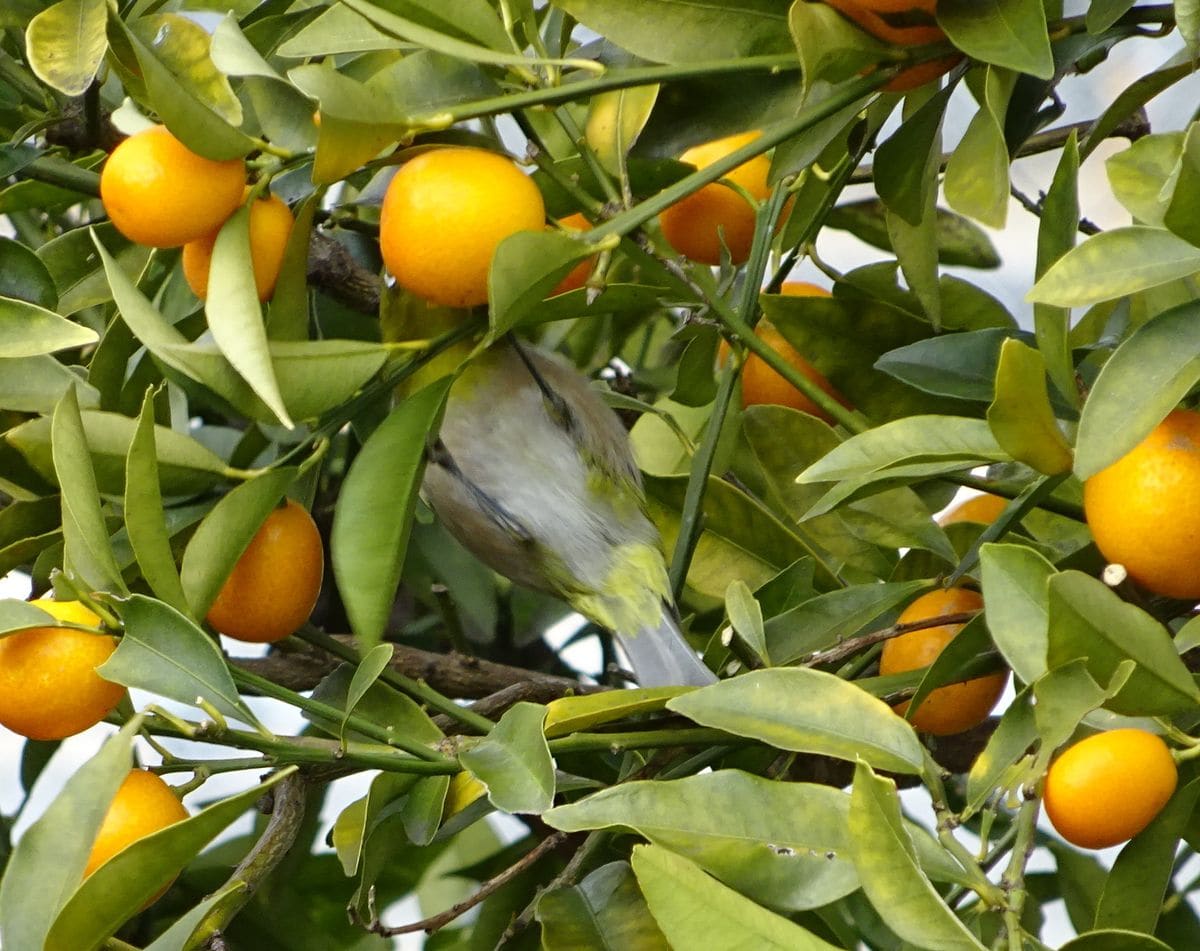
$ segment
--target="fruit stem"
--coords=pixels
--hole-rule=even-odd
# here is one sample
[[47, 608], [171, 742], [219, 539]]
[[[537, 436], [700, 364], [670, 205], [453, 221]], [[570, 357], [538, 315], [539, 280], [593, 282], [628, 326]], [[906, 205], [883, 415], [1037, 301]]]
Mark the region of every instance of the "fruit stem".
[[[432, 708], [483, 734], [488, 733], [495, 724], [489, 719], [465, 707], [461, 706], [423, 682], [412, 679], [391, 668], [386, 668], [380, 675], [380, 680], [425, 703]], [[307, 626], [295, 635], [307, 642], [351, 663], [358, 663], [360, 659], [356, 650], [313, 628]]]

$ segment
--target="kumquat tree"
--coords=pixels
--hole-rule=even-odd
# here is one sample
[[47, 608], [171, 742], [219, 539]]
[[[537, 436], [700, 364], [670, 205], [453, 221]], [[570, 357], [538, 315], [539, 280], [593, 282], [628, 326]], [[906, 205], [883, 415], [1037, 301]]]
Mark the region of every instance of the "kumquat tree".
[[1200, 0], [6, 0], [0, 7], [0, 745], [0, 946], [9, 951], [520, 949], [1149, 951], [1200, 948], [1200, 297]]

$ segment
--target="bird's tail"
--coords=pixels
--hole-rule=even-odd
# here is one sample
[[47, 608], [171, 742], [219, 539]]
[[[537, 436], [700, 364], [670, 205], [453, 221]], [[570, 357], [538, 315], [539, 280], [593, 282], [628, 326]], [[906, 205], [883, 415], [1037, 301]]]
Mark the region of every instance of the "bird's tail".
[[618, 639], [637, 677], [640, 686], [645, 687], [687, 685], [704, 686], [715, 682], [717, 678], [701, 661], [683, 636], [669, 609], [663, 609], [658, 625], [644, 628], [632, 634], [618, 632]]

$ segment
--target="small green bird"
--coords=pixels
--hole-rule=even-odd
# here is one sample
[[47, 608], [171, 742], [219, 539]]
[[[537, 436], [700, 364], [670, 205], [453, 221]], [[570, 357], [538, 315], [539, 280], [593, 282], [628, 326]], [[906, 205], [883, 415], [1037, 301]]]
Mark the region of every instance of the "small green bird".
[[466, 366], [451, 389], [437, 443], [432, 448], [421, 491], [450, 532], [489, 567], [521, 585], [559, 595], [581, 614], [617, 635], [641, 686], [702, 685], [716, 681], [684, 639], [678, 627], [658, 532], [646, 513], [641, 481], [624, 427], [583, 375], [557, 355], [513, 341], [498, 343]]

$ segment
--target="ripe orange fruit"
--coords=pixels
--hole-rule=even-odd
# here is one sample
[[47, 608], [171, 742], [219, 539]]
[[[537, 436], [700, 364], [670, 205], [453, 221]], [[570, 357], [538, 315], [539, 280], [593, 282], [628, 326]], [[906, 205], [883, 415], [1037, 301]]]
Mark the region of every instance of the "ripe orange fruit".
[[1122, 564], [1132, 579], [1150, 591], [1177, 598], [1200, 599], [1200, 479], [1200, 412], [1177, 410], [1169, 414], [1141, 443], [1112, 465], [1087, 479], [1084, 486], [1085, 516], [1099, 550], [1109, 562]]
[[[25, 737], [38, 740], [57, 740], [76, 734], [99, 722], [119, 703], [125, 692], [124, 686], [103, 679], [95, 671], [115, 650], [117, 641], [112, 637], [61, 627], [42, 627], [29, 629], [0, 639], [0, 724]], [[57, 602], [36, 599], [33, 604], [60, 620], [95, 627], [102, 626], [100, 618], [78, 601]]]
[[523, 230], [541, 230], [545, 225], [544, 203], [537, 187], [509, 158], [479, 148], [440, 148], [419, 154], [402, 166], [390, 182], [382, 206], [380, 220], [380, 247], [385, 264], [402, 287], [432, 302], [447, 307], [470, 307], [488, 302], [488, 270], [496, 248], [506, 237]]
[[[124, 779], [106, 813], [96, 837], [84, 871], [85, 879], [116, 854], [132, 843], [176, 822], [188, 818], [189, 813], [168, 785], [158, 775], [139, 769], [133, 769]], [[169, 887], [169, 883], [148, 904], [152, 903]]]
[[176, 247], [208, 234], [218, 228], [241, 203], [245, 182], [244, 160], [212, 161], [191, 151], [163, 126], [156, 126], [137, 133], [124, 140], [109, 156], [102, 171], [100, 185], [102, 203], [113, 224], [129, 239], [139, 244], [157, 247]]
[[1072, 745], [1053, 762], [1045, 778], [1044, 799], [1047, 814], [1058, 833], [1069, 842], [1083, 848], [1099, 849], [1119, 844], [1140, 833], [1163, 808], [1177, 787], [1177, 768], [1169, 748], [1159, 736], [1140, 729], [1126, 728], [1099, 733]]
[[[740, 193], [718, 181], [705, 186], [665, 210], [658, 219], [665, 238], [682, 255], [692, 260], [711, 265], [719, 265], [723, 241], [734, 264], [744, 263], [749, 255], [754, 235], [756, 212]], [[761, 133], [755, 130], [722, 138], [690, 148], [680, 156], [680, 161], [704, 168], [758, 138]], [[767, 181], [771, 161], [764, 155], [759, 155], [726, 174], [725, 179], [735, 183], [760, 202], [771, 194]]]
[[[796, 389], [759, 356], [752, 353], [747, 356], [742, 371], [742, 406], [772, 404], [786, 406], [817, 417], [832, 425], [835, 420], [807, 396]], [[756, 335], [782, 356], [803, 375], [847, 408], [851, 405], [821, 373], [785, 339], [779, 331], [766, 321], [760, 321], [756, 328]], [[807, 282], [786, 282], [779, 293], [791, 296], [810, 296], [831, 297], [829, 290]], [[729, 346], [723, 343], [720, 349], [720, 358], [723, 363]]]
[[[584, 287], [590, 274], [593, 264], [593, 259], [589, 258], [581, 261], [562, 279], [549, 296], [555, 296]], [[574, 213], [562, 219], [557, 222], [569, 231], [581, 232], [589, 230], [593, 227], [592, 223], [580, 213]]]
[[286, 505], [273, 510], [242, 554], [209, 610], [206, 620], [218, 631], [237, 640], [258, 643], [275, 642], [295, 632], [310, 616], [317, 600], [323, 576], [324, 556], [320, 534], [309, 512], [293, 500], [287, 500]]
[[[252, 266], [258, 298], [262, 302], [271, 299], [282, 266], [284, 254], [294, 221], [293, 215], [285, 202], [276, 195], [254, 201], [250, 208], [249, 233]], [[207, 288], [214, 245], [220, 228], [183, 246], [182, 265], [185, 278], [193, 293], [202, 300], [207, 298]]]
[[[926, 697], [909, 721], [919, 730], [936, 735], [948, 735], [965, 731], [981, 723], [995, 706], [1008, 680], [1008, 672], [1004, 671], [935, 689]], [[880, 673], [886, 675], [906, 672], [929, 666], [965, 625], [960, 623], [911, 631], [886, 641], [880, 660]], [[973, 590], [960, 588], [935, 590], [918, 598], [899, 616], [898, 623], [902, 624], [980, 609], [984, 606], [982, 597]], [[905, 701], [894, 708], [903, 716], [910, 705]]]
[[995, 521], [1006, 507], [1008, 502], [1005, 498], [988, 493], [982, 493], [965, 500], [941, 516], [937, 521], [943, 526], [959, 522], [973, 522], [987, 525]]
[[[937, 26], [935, 18], [937, 0], [824, 0], [873, 37], [896, 46], [917, 46], [937, 43], [946, 40], [944, 32]], [[915, 88], [935, 79], [951, 69], [962, 58], [960, 54], [953, 55], [919, 64], [903, 71], [882, 88], [889, 91], [900, 92]]]

